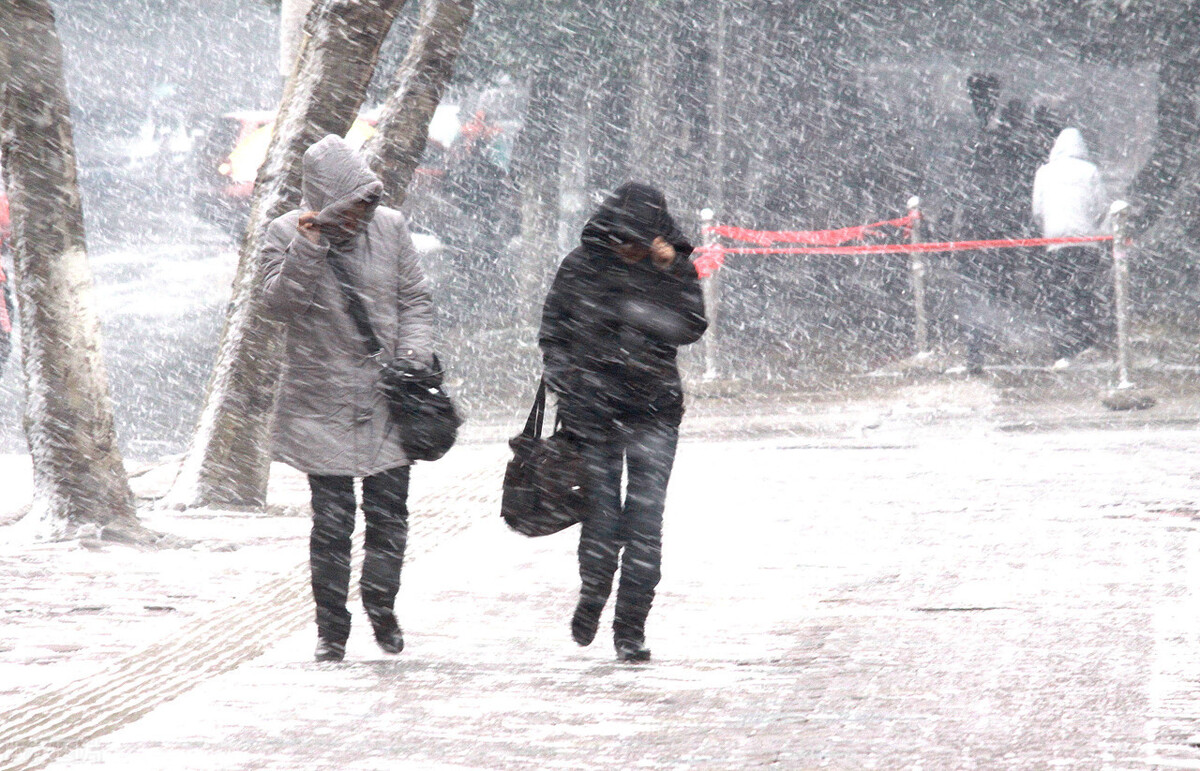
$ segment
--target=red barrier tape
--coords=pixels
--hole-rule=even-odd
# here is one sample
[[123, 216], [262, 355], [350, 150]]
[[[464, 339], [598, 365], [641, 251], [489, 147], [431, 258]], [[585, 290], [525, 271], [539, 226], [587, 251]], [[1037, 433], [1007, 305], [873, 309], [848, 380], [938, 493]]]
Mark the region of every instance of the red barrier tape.
[[1114, 238], [1110, 235], [1097, 236], [1027, 239], [1007, 239], [928, 243], [892, 244], [870, 244], [843, 246], [778, 248], [724, 247], [720, 245], [702, 246], [694, 251], [694, 263], [701, 278], [706, 278], [714, 274], [724, 263], [726, 254], [795, 254], [840, 255], [948, 252], [1004, 248], [1080, 244], [1107, 242]]
[[776, 243], [806, 244], [812, 246], [836, 246], [877, 234], [879, 228], [888, 227], [910, 228], [920, 215], [911, 214], [904, 217], [865, 225], [829, 230], [803, 231], [768, 231], [754, 230], [732, 226], [717, 225], [704, 227], [705, 233], [766, 247]]

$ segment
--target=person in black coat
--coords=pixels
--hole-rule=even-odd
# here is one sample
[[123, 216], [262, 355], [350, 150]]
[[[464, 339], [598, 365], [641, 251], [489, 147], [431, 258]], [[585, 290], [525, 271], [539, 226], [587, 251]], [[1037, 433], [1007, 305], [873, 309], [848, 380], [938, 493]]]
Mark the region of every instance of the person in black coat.
[[[584, 226], [580, 245], [563, 259], [545, 303], [539, 337], [547, 386], [557, 395], [563, 429], [578, 437], [589, 465], [592, 508], [582, 526], [578, 555], [582, 588], [572, 622], [572, 636], [584, 647], [593, 641], [619, 565], [621, 573], [614, 616], [614, 642], [618, 657], [627, 661], [648, 661], [644, 628], [660, 576], [662, 521], [667, 485], [671, 473], [683, 409], [682, 386], [676, 362], [677, 347], [698, 341], [707, 327], [699, 278], [690, 258], [692, 249], [669, 214], [663, 193], [646, 185], [631, 182], [613, 192]], [[620, 500], [623, 467], [629, 467], [625, 500]]]
[[[1000, 81], [993, 75], [975, 73], [968, 80], [968, 90], [979, 126], [962, 153], [953, 197], [955, 208], [954, 238], [963, 242], [1013, 238], [1024, 234], [1024, 213], [1018, 193], [1021, 184], [1023, 105], [1017, 100], [1009, 100], [996, 124], [991, 121], [999, 101]], [[1011, 311], [1005, 306], [1015, 295], [1014, 274], [1020, 255], [1000, 250], [959, 251], [957, 259], [958, 281], [953, 292], [955, 313], [966, 349], [966, 369], [974, 374], [982, 372], [985, 351], [998, 347], [998, 332], [1008, 324]]]

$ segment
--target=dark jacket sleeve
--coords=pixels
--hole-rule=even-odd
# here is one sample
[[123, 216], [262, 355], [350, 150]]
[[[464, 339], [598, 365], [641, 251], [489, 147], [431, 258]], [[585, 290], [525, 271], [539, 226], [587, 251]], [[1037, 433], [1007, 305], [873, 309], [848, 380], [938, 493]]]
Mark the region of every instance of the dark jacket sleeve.
[[637, 329], [658, 342], [676, 346], [691, 344], [699, 340], [707, 328], [704, 302], [698, 274], [689, 257], [693, 247], [680, 237], [681, 245], [676, 245], [677, 257], [670, 269], [665, 271], [649, 268], [643, 271], [643, 278], [621, 305], [622, 322]]
[[683, 234], [672, 217], [668, 214], [664, 214], [663, 230], [665, 240], [673, 246], [677, 253], [677, 260], [671, 269], [676, 270], [681, 268], [682, 263], [689, 259], [694, 251], [694, 247]]
[[543, 354], [544, 374], [548, 387], [555, 392], [561, 394], [568, 392], [571, 371], [570, 354], [576, 323], [572, 316], [572, 297], [575, 293], [576, 269], [574, 255], [568, 255], [558, 269], [544, 304], [538, 342]]

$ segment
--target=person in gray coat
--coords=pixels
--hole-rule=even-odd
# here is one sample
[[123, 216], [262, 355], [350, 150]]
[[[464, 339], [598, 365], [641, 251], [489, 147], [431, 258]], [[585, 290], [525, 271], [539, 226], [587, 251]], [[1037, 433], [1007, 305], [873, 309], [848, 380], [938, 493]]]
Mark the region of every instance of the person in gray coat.
[[[407, 535], [407, 498], [410, 468], [380, 385], [380, 361], [404, 357], [431, 364], [432, 301], [402, 213], [379, 205], [383, 185], [361, 157], [341, 138], [331, 134], [310, 147], [303, 156], [302, 207], [271, 222], [264, 249], [264, 288], [268, 312], [287, 327], [283, 374], [273, 422], [272, 457], [308, 474], [312, 497], [313, 523], [310, 542], [310, 566], [318, 632], [317, 661], [342, 660], [352, 620], [346, 606], [350, 575], [350, 546], [356, 511], [354, 479], [360, 477], [366, 532], [360, 593], [378, 644], [387, 653], [400, 653], [404, 641], [394, 611]], [[339, 260], [352, 287], [362, 297], [372, 325], [386, 350], [378, 359], [371, 358], [348, 310], [345, 296], [329, 262]]]

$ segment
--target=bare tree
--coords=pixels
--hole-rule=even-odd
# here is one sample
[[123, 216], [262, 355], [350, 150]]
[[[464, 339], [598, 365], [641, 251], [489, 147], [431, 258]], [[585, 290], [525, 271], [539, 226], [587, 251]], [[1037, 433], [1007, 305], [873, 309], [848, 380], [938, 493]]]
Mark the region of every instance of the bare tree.
[[278, 380], [281, 329], [262, 314], [261, 241], [271, 220], [300, 204], [301, 156], [310, 145], [327, 134], [345, 135], [359, 111], [383, 41], [406, 0], [321, 0], [309, 11], [295, 73], [289, 80], [275, 124], [273, 140], [256, 182], [250, 220], [240, 253], [231, 306], [194, 441], [165, 504], [176, 508], [211, 506], [260, 508], [265, 505], [269, 463], [269, 418]]
[[563, 99], [563, 79], [548, 67], [541, 67], [531, 77], [529, 105], [514, 157], [516, 173], [521, 194], [521, 303], [524, 308], [538, 308], [553, 273], [553, 267], [559, 257], [558, 224], [560, 213], [560, 168], [562, 137], [561, 118]]
[[453, 73], [454, 65], [474, 10], [473, 0], [425, 0], [422, 4], [422, 17], [407, 54], [395, 76], [392, 92], [386, 104], [376, 132], [365, 148], [373, 169], [384, 181], [386, 202], [395, 208], [403, 204], [409, 184], [425, 150], [430, 122]]
[[1166, 28], [1159, 64], [1159, 92], [1157, 104], [1157, 127], [1151, 154], [1132, 184], [1131, 195], [1139, 207], [1136, 226], [1145, 231], [1142, 245], [1158, 255], [1174, 255], [1173, 267], [1189, 262], [1191, 252], [1200, 240], [1200, 230], [1194, 215], [1200, 200], [1200, 157], [1195, 150], [1200, 136], [1200, 117], [1197, 113], [1197, 96], [1200, 91], [1200, 20], [1193, 14], [1200, 9], [1187, 6]]
[[101, 356], [99, 323], [93, 305], [93, 283], [87, 256], [68, 99], [53, 9], [47, 0], [6, 0], [0, 4], [0, 60], [0, 73], [7, 70], [0, 133], [14, 233], [15, 276], [26, 387], [25, 429], [32, 458], [35, 483], [31, 519], [46, 536], [70, 536], [88, 524], [131, 535], [139, 532], [133, 499], [116, 438], [106, 375]]
[[280, 46], [279, 73], [285, 84], [288, 77], [292, 74], [297, 60], [304, 31], [304, 22], [313, 5], [313, 0], [282, 0], [280, 10], [280, 29], [279, 40]]
[[1130, 195], [1139, 205], [1135, 225], [1147, 229], [1155, 224], [1178, 187], [1181, 174], [1185, 168], [1198, 127], [1195, 100], [1197, 75], [1194, 62], [1191, 67], [1161, 66], [1159, 76], [1159, 93], [1157, 103], [1157, 126], [1151, 153], [1131, 184]]

